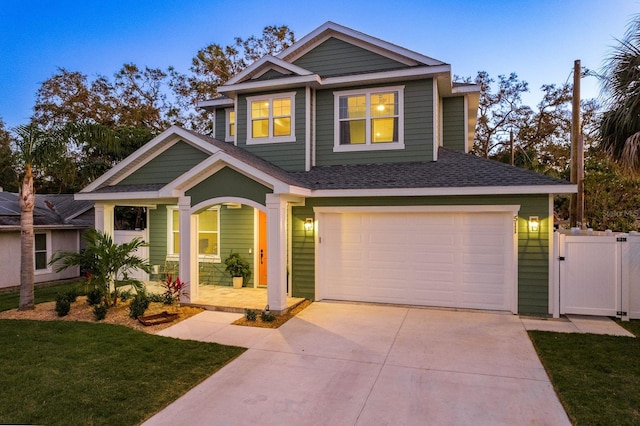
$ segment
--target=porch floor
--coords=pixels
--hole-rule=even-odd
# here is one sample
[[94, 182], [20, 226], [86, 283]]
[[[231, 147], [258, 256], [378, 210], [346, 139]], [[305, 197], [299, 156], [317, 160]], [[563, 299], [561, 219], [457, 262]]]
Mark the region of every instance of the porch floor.
[[[250, 309], [262, 311], [267, 305], [267, 288], [257, 288], [245, 287], [238, 289], [229, 286], [201, 285], [199, 288], [199, 294], [197, 299], [191, 301], [188, 305], [198, 306], [208, 310], [231, 312], [244, 313], [245, 309]], [[304, 298], [286, 297], [287, 309], [288, 310], [305, 300]], [[154, 282], [150, 282], [146, 285], [149, 291], [161, 293], [163, 290], [159, 283]]]

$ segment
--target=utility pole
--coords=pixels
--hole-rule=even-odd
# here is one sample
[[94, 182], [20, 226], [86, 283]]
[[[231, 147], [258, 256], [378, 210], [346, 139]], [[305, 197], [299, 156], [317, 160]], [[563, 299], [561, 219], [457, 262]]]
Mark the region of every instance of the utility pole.
[[571, 195], [570, 212], [570, 226], [582, 228], [584, 221], [583, 181], [584, 177], [584, 157], [583, 140], [580, 134], [580, 92], [581, 64], [580, 60], [574, 60], [572, 110], [571, 143], [571, 182], [578, 186], [578, 193]]

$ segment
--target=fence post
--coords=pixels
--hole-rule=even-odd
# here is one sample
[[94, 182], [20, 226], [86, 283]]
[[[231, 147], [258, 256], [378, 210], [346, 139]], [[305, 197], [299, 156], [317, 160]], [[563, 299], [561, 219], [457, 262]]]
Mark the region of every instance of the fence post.
[[622, 321], [629, 321], [630, 309], [630, 279], [631, 281], [630, 272], [630, 245], [628, 237], [628, 234], [620, 234], [620, 237], [624, 237], [625, 241], [618, 242], [619, 256], [620, 291], [620, 311], [624, 313], [620, 316]]
[[564, 236], [560, 233], [556, 231], [553, 236], [553, 257], [552, 261], [553, 265], [552, 282], [552, 287], [550, 290], [552, 293], [552, 310], [553, 318], [559, 318], [560, 314], [560, 271], [561, 267], [559, 258], [562, 252], [561, 247], [564, 241]]

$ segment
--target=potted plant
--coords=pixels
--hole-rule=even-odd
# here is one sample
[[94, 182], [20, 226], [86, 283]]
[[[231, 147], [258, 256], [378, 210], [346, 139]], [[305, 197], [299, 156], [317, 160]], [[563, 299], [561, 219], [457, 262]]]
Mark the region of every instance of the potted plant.
[[233, 280], [233, 288], [241, 288], [245, 279], [247, 279], [251, 276], [251, 272], [250, 265], [239, 253], [235, 252], [231, 252], [230, 254], [224, 261], [225, 267], [226, 265], [225, 271], [230, 274]]

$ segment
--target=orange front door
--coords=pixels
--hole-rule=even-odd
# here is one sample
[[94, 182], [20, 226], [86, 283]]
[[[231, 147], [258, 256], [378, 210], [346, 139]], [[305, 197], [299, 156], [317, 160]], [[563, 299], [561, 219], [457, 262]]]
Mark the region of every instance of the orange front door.
[[267, 226], [266, 219], [266, 213], [259, 211], [259, 223], [258, 227], [259, 241], [259, 271], [258, 284], [262, 286], [267, 286], [267, 234], [266, 230]]

